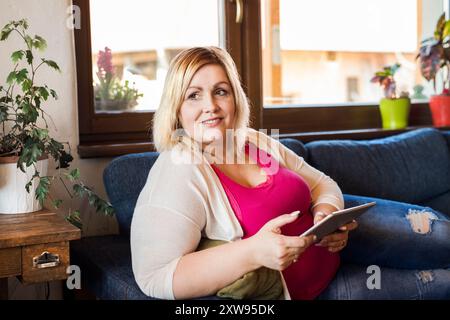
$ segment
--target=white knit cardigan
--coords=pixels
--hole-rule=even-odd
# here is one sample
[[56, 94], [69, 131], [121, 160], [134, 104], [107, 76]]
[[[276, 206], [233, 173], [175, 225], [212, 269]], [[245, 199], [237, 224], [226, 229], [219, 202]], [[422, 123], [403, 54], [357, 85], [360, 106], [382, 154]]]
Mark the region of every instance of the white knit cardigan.
[[[201, 237], [229, 241], [236, 241], [242, 238], [243, 232], [220, 181], [210, 165], [197, 151], [195, 157], [197, 163], [191, 162], [192, 150], [181, 143], [169, 151], [162, 152], [150, 171], [147, 181], [139, 196], [132, 219], [130, 240], [131, 244], [132, 266], [136, 282], [145, 294], [153, 297], [165, 299], [174, 299], [172, 284], [175, 270], [180, 257], [196, 250]], [[246, 134], [247, 140], [272, 156], [283, 166], [299, 174], [307, 183], [311, 191], [312, 208], [321, 203], [327, 203], [339, 209], [344, 207], [342, 194], [336, 183], [329, 177], [309, 165], [299, 156], [276, 140], [258, 131], [249, 128]], [[284, 282], [285, 297], [290, 298]]]

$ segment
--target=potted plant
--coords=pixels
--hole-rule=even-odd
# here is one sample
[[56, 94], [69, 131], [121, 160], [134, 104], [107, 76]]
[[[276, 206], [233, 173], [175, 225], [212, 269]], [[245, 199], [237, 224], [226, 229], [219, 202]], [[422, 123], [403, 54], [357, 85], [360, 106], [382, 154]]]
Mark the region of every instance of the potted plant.
[[431, 95], [429, 103], [434, 126], [450, 126], [450, 20], [445, 20], [445, 14], [442, 14], [437, 23], [434, 36], [426, 39], [421, 42], [419, 53], [417, 57], [420, 61], [420, 68], [422, 76], [428, 81], [433, 80], [433, 84], [434, 92], [437, 93], [436, 82], [437, 73], [441, 72], [442, 78], [442, 90], [441, 94]]
[[128, 80], [123, 85], [116, 75], [112, 63], [112, 51], [107, 47], [105, 47], [105, 51], [99, 51], [97, 62], [98, 71], [97, 72], [98, 83], [94, 86], [95, 104], [96, 110], [125, 110], [130, 109], [137, 105], [137, 100], [143, 96], [137, 89], [130, 87]]
[[407, 92], [402, 92], [399, 97], [397, 94], [396, 82], [394, 78], [396, 71], [400, 68], [400, 64], [396, 63], [395, 65], [384, 67], [382, 71], [376, 72], [374, 77], [371, 80], [371, 82], [380, 84], [384, 91], [384, 97], [380, 101], [380, 109], [382, 120], [382, 125], [384, 129], [399, 129], [407, 127], [410, 107], [410, 100]]
[[[6, 84], [0, 87], [0, 213], [12, 214], [17, 213], [26, 213], [40, 210], [47, 198], [56, 209], [62, 204], [62, 200], [53, 198], [50, 193], [50, 186], [56, 182], [62, 183], [62, 187], [66, 189], [71, 198], [75, 196], [83, 197], [87, 196], [90, 204], [100, 211], [108, 215], [113, 215], [114, 211], [111, 205], [96, 195], [93, 190], [80, 181], [80, 169], [71, 169], [70, 164], [73, 159], [71, 154], [70, 145], [66, 142], [60, 142], [50, 136], [48, 123], [49, 117], [45, 110], [44, 104], [51, 98], [57, 99], [57, 93], [46, 85], [37, 81], [37, 75], [45, 66], [60, 72], [59, 67], [56, 62], [43, 58], [38, 58], [36, 50], [44, 51], [47, 45], [45, 39], [37, 35], [33, 37], [28, 33], [28, 22], [24, 19], [17, 21], [11, 21], [2, 28], [0, 34], [0, 41], [5, 41], [14, 34], [23, 40], [23, 47], [15, 51], [11, 55], [13, 66], [6, 79]], [[66, 217], [68, 221], [81, 228], [80, 213], [76, 210], [69, 212]], [[53, 159], [58, 169], [54, 175], [48, 175], [47, 170], [49, 159]], [[71, 184], [71, 192], [67, 186]]]

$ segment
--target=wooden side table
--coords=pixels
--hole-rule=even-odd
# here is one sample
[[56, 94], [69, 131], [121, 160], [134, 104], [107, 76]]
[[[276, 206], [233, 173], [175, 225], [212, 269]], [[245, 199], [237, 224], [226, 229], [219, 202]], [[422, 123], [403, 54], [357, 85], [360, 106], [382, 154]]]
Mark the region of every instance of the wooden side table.
[[0, 299], [8, 299], [8, 287], [7, 283], [8, 277], [16, 276], [25, 284], [58, 280], [67, 279], [66, 269], [70, 265], [69, 248], [69, 241], [81, 238], [80, 230], [55, 213], [48, 210], [42, 210], [34, 213], [12, 215], [0, 214]]

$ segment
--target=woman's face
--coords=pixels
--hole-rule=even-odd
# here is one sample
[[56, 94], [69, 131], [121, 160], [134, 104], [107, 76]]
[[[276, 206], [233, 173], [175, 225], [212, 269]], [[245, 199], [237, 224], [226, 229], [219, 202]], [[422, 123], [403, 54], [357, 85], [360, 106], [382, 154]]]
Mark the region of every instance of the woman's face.
[[195, 73], [190, 83], [179, 112], [179, 116], [181, 124], [188, 135], [203, 144], [224, 139], [226, 130], [234, 127], [235, 103], [231, 85], [223, 68], [219, 65], [214, 64], [210, 64], [202, 67]]

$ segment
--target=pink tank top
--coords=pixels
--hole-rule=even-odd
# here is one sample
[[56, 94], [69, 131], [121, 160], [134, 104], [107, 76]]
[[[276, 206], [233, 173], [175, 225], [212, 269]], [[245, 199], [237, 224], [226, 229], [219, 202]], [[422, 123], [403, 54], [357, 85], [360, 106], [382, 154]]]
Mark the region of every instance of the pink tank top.
[[[245, 187], [234, 181], [219, 170], [216, 166], [212, 165], [222, 184], [236, 216], [242, 227], [244, 234], [243, 238], [248, 238], [256, 233], [270, 220], [282, 214], [300, 210], [301, 214], [295, 221], [281, 228], [282, 234], [292, 236], [299, 235], [313, 225], [313, 218], [310, 211], [311, 195], [308, 185], [300, 175], [280, 165], [276, 173], [270, 174], [268, 160], [277, 161], [262, 150], [258, 149], [256, 162], [266, 172], [267, 178], [265, 182], [254, 187]], [[297, 262], [290, 265], [283, 273], [290, 295], [292, 299], [314, 299], [325, 289], [333, 278], [339, 266], [340, 261], [338, 253], [330, 253], [326, 248], [312, 245], [301, 255]], [[262, 156], [265, 161], [259, 161]], [[248, 144], [245, 149], [248, 153]]]

